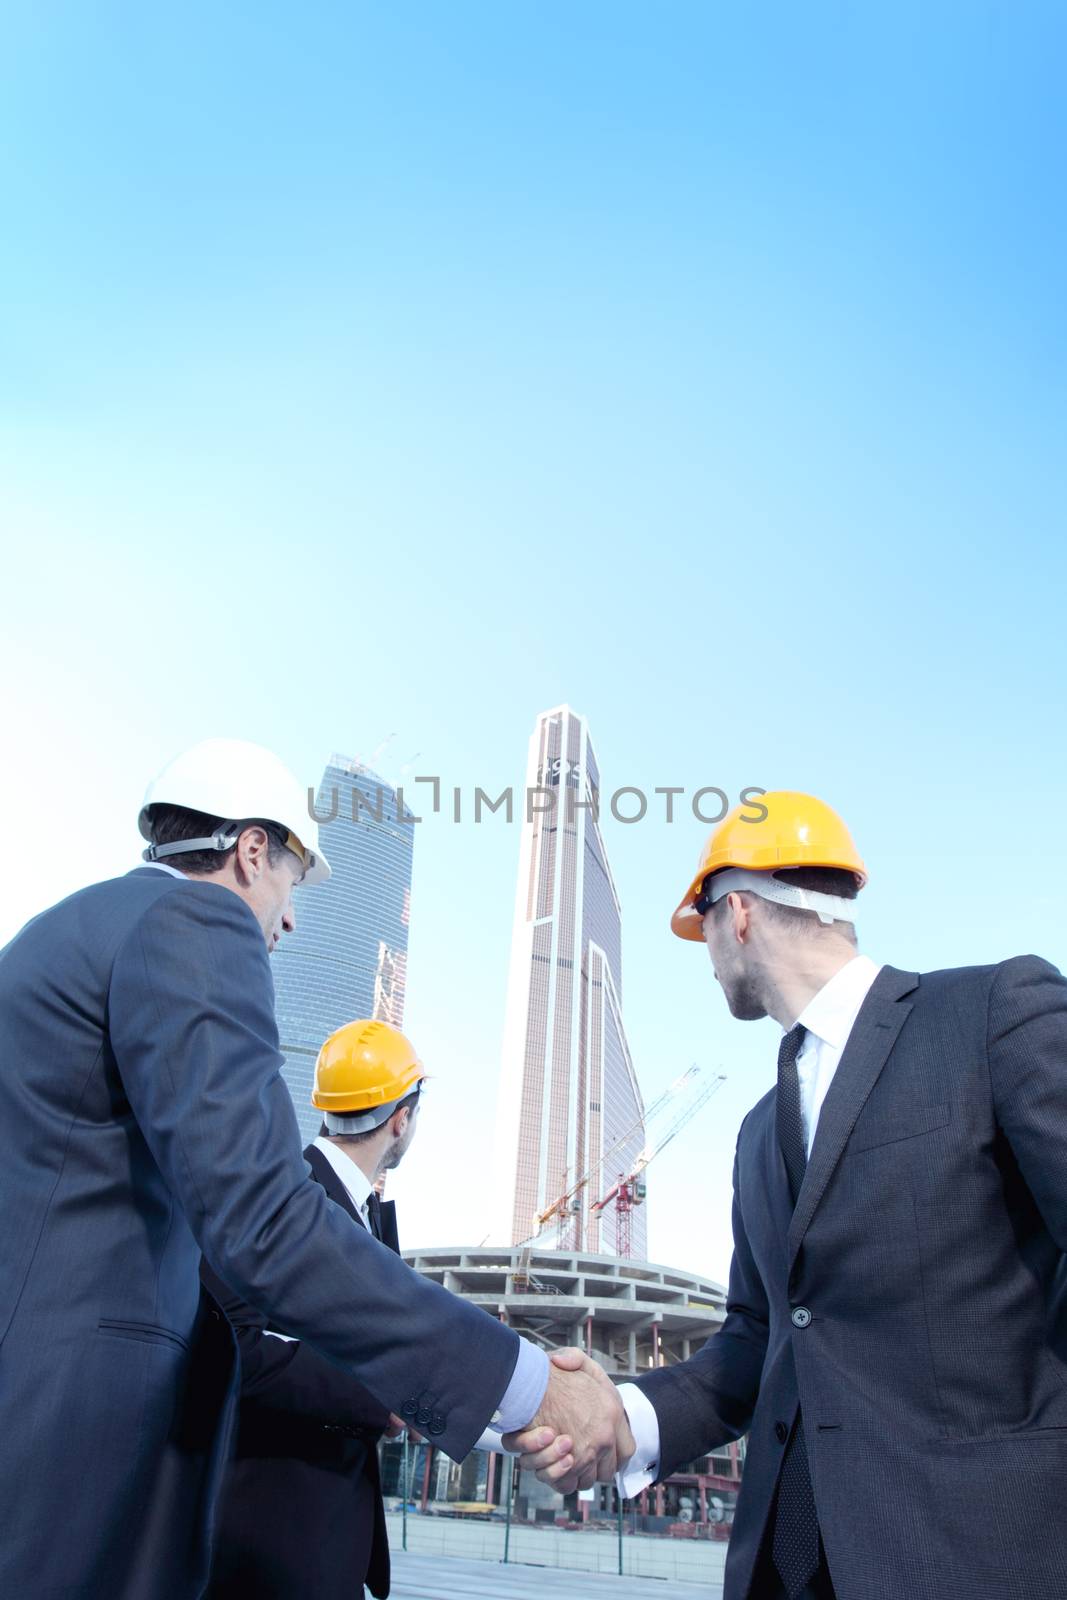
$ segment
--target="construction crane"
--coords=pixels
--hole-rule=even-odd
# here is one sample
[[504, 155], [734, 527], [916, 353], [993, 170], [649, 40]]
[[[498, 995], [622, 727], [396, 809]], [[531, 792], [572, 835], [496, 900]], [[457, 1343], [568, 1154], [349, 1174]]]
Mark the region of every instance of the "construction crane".
[[534, 1231], [530, 1238], [534, 1240], [554, 1217], [558, 1223], [558, 1236], [557, 1247], [562, 1250], [564, 1246], [564, 1235], [568, 1221], [580, 1214], [578, 1198], [587, 1185], [591, 1185], [610, 1158], [640, 1130], [647, 1127], [691, 1082], [703, 1070], [694, 1062], [686, 1072], [680, 1075], [609, 1148], [598, 1160], [577, 1178], [575, 1182], [547, 1207], [533, 1217]]
[[621, 1257], [632, 1256], [632, 1212], [646, 1199], [646, 1187], [643, 1175], [649, 1164], [720, 1088], [725, 1079], [725, 1074], [718, 1074], [676, 1118], [662, 1138], [652, 1148], [646, 1147], [639, 1156], [630, 1172], [620, 1176], [615, 1185], [599, 1200], [593, 1203], [590, 1209], [593, 1214], [601, 1215], [609, 1205], [614, 1204], [616, 1216], [616, 1252]]

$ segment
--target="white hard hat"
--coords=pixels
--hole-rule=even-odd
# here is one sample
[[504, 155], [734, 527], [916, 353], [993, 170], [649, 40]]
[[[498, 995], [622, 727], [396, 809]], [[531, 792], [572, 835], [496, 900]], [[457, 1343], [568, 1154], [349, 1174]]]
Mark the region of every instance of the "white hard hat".
[[[170, 761], [147, 788], [138, 823], [142, 837], [151, 840], [149, 810], [155, 804], [182, 807], [234, 824], [256, 819], [273, 822], [291, 835], [290, 843], [305, 860], [304, 884], [323, 883], [332, 872], [319, 846], [317, 823], [310, 812], [304, 788], [276, 755], [262, 746], [241, 740], [214, 738], [199, 742]], [[148, 861], [195, 849], [229, 849], [238, 837], [231, 825], [204, 839], [184, 840], [171, 845], [152, 845], [143, 854]]]

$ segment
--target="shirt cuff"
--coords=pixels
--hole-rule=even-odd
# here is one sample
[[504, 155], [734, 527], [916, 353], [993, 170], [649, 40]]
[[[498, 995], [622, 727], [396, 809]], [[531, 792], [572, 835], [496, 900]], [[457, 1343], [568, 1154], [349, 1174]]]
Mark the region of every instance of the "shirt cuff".
[[654, 1407], [644, 1392], [634, 1383], [627, 1382], [618, 1385], [617, 1392], [624, 1407], [636, 1447], [634, 1454], [619, 1467], [615, 1481], [621, 1499], [631, 1499], [654, 1482], [659, 1467], [660, 1435], [657, 1415]]
[[521, 1452], [504, 1449], [500, 1432], [493, 1426], [489, 1426], [483, 1432], [472, 1448], [484, 1452], [494, 1452], [514, 1458]]
[[539, 1410], [548, 1384], [549, 1372], [548, 1358], [544, 1351], [520, 1337], [518, 1358], [509, 1384], [490, 1422], [492, 1428], [502, 1433], [518, 1431], [526, 1427]]

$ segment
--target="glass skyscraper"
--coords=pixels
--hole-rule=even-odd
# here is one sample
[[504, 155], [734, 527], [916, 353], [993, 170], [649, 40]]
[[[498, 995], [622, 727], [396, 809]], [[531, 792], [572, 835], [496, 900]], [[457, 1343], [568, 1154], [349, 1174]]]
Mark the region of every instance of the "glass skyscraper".
[[[524, 1242], [535, 1230], [533, 1219], [584, 1176], [588, 1181], [561, 1222], [554, 1219], [541, 1235], [538, 1245], [610, 1253], [618, 1251], [614, 1208], [591, 1214], [589, 1206], [631, 1170], [644, 1145], [643, 1105], [622, 1023], [621, 910], [599, 827], [599, 774], [586, 720], [565, 705], [540, 714], [530, 742], [506, 1021], [498, 1142], [504, 1178], [513, 1173], [513, 1200], [509, 1221], [511, 1242]], [[646, 1206], [632, 1213], [632, 1251], [638, 1258], [647, 1255]]]
[[316, 795], [315, 808], [323, 850], [333, 871], [327, 883], [295, 892], [296, 933], [283, 939], [272, 961], [281, 1047], [286, 1057], [283, 1074], [292, 1095], [305, 1144], [318, 1133], [322, 1116], [310, 1104], [315, 1058], [324, 1039], [340, 1025], [359, 1017], [373, 1017], [402, 1027], [405, 992], [414, 826], [398, 815], [396, 791], [367, 767], [337, 754], [331, 756]]

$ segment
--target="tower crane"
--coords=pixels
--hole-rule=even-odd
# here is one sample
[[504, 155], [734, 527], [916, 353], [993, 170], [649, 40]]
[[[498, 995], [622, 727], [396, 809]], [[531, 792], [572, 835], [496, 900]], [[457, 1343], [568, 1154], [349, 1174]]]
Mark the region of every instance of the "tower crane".
[[693, 1080], [701, 1071], [700, 1065], [694, 1063], [670, 1084], [644, 1113], [616, 1139], [612, 1145], [558, 1197], [533, 1217], [533, 1231], [526, 1243], [530, 1242], [539, 1235], [547, 1223], [556, 1218], [558, 1225], [557, 1249], [564, 1248], [564, 1235], [568, 1221], [580, 1214], [579, 1196], [586, 1187], [591, 1185], [611, 1157], [641, 1129], [647, 1127]]
[[646, 1146], [628, 1173], [621, 1175], [613, 1187], [599, 1200], [591, 1204], [591, 1212], [601, 1214], [613, 1203], [616, 1215], [616, 1250], [620, 1257], [632, 1256], [632, 1212], [646, 1198], [646, 1188], [643, 1175], [648, 1166], [717, 1091], [725, 1080], [725, 1074], [719, 1073], [675, 1119], [664, 1135], [650, 1148]]
[[[527, 1243], [532, 1242], [549, 1222], [556, 1218], [558, 1225], [558, 1248], [564, 1248], [564, 1236], [568, 1221], [580, 1215], [582, 1191], [595, 1186], [595, 1180], [614, 1155], [631, 1140], [634, 1134], [648, 1127], [680, 1097], [692, 1091], [703, 1068], [694, 1063], [661, 1093], [639, 1118], [620, 1135], [609, 1148], [556, 1199], [534, 1217], [534, 1231]], [[664, 1136], [649, 1154], [647, 1145], [630, 1176], [636, 1182], [639, 1173], [679, 1130], [690, 1117], [703, 1106], [726, 1076], [719, 1073], [677, 1117]], [[595, 1203], [590, 1209], [597, 1212], [616, 1195], [618, 1184], [602, 1202]], [[627, 1181], [620, 1176], [619, 1183]]]

